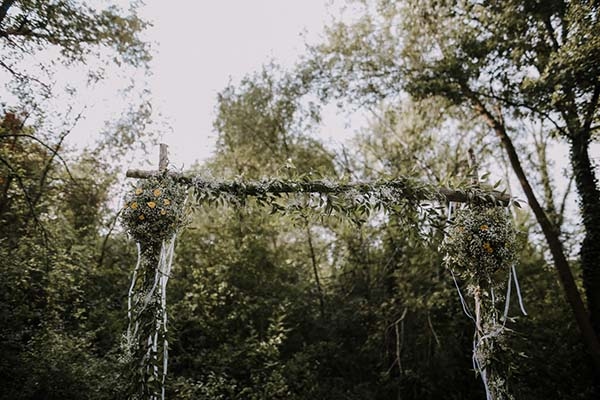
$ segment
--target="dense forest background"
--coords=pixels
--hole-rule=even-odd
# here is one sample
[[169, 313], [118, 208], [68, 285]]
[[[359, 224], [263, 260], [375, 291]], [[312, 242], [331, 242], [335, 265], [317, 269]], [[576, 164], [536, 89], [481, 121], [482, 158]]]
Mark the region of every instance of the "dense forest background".
[[[258, 179], [264, 176], [325, 178], [333, 180], [383, 179], [406, 175], [442, 186], [460, 186], [469, 178], [468, 149], [474, 150], [483, 170], [526, 199], [530, 206], [512, 212], [519, 234], [519, 277], [528, 317], [514, 317], [499, 362], [505, 363], [512, 391], [517, 399], [582, 399], [594, 396], [593, 380], [600, 370], [598, 339], [600, 327], [600, 193], [589, 148], [600, 132], [600, 4], [589, 1], [379, 1], [351, 2], [359, 11], [354, 21], [332, 23], [322, 44], [311, 46], [291, 71], [269, 64], [219, 93], [215, 124], [218, 142], [214, 157], [193, 169], [205, 177]], [[473, 326], [464, 315], [454, 284], [443, 264], [442, 233], [423, 239], [417, 210], [400, 221], [392, 215], [375, 214], [361, 222], [310, 215], [280, 215], [249, 201], [241, 207], [196, 207], [189, 227], [179, 236], [169, 293], [170, 361], [167, 398], [184, 399], [483, 399], [483, 386], [473, 373], [471, 357]], [[137, 248], [118, 225], [118, 200], [124, 171], [118, 160], [138, 150], [137, 143], [154, 139], [144, 128], [154, 117], [144, 95], [105, 127], [94, 148], [69, 148], [63, 143], [79, 117], [67, 106], [55, 113], [55, 91], [73, 94], [77, 89], [54, 86], [53, 71], [60, 64], [87, 70], [90, 85], [106, 78], [106, 65], [145, 70], [151, 53], [139, 36], [147, 24], [136, 16], [136, 8], [93, 8], [76, 1], [1, 0], [0, 4], [0, 65], [10, 97], [0, 107], [0, 399], [121, 399], [125, 386], [120, 357], [126, 322], [126, 297]], [[317, 137], [321, 108], [328, 103], [371, 112], [370, 124], [344, 149], [329, 149]], [[560, 175], [549, 151], [556, 146], [569, 147], [569, 161]], [[55, 58], [42, 68], [25, 68], [23, 63], [44, 53]]]

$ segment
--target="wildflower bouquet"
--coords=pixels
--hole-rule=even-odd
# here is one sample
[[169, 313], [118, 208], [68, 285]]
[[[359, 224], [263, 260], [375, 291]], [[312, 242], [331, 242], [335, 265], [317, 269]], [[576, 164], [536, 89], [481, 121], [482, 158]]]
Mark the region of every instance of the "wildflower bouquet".
[[488, 208], [475, 206], [460, 210], [457, 214], [446, 237], [444, 244], [446, 252], [446, 264], [461, 278], [467, 280], [477, 277], [489, 276], [498, 271], [507, 271], [515, 261], [516, 236], [511, 222], [505, 209], [501, 207]]
[[186, 189], [178, 184], [169, 175], [162, 175], [147, 179], [139, 183], [132, 192], [126, 195], [124, 208], [121, 216], [123, 224], [135, 241], [141, 244], [156, 245], [171, 237], [184, 221], [183, 203], [186, 196]]

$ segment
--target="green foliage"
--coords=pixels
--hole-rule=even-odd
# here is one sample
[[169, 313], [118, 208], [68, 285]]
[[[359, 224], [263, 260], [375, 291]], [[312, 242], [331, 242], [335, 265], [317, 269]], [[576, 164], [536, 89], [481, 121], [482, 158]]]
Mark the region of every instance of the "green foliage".
[[[170, 293], [171, 314], [179, 316], [174, 320], [173, 330], [176, 334], [172, 346], [170, 367], [175, 380], [174, 390], [178, 397], [188, 390], [190, 398], [208, 398], [209, 394], [218, 398], [285, 398], [285, 384], [281, 382], [281, 346], [287, 338], [289, 316], [298, 307], [308, 310], [305, 305], [297, 303], [307, 288], [306, 277], [293, 260], [295, 246], [282, 242], [281, 246], [273, 247], [287, 229], [273, 217], [256, 209], [250, 211], [225, 208], [219, 212], [199, 210], [194, 221], [187, 231], [188, 239], [179, 243], [176, 255], [176, 264], [180, 266], [174, 272]], [[291, 258], [288, 263], [278, 264], [286, 256]]]
[[1, 11], [2, 33], [3, 38], [12, 38], [6, 43], [10, 47], [16, 47], [20, 44], [31, 50], [53, 45], [59, 47], [66, 60], [78, 60], [91, 51], [89, 47], [101, 45], [114, 48], [126, 56], [125, 61], [133, 62], [147, 56], [145, 45], [135, 34], [146, 25], [134, 15], [123, 15], [124, 11], [113, 5], [106, 9], [99, 9], [72, 1], [61, 1], [52, 3], [25, 0], [21, 1], [7, 1], [3, 2]]
[[[518, 0], [505, 2], [439, 1], [395, 1], [348, 1], [356, 14], [348, 23], [338, 22], [331, 27], [324, 43], [314, 47], [300, 74], [312, 76], [315, 90], [326, 100], [347, 101], [360, 107], [383, 104], [392, 107], [407, 94], [429, 111], [428, 101], [443, 101], [437, 115], [449, 121], [451, 133], [456, 113], [447, 110], [460, 110], [485, 122], [487, 128], [467, 137], [469, 147], [474, 141], [490, 146], [495, 159], [500, 159], [504, 150], [546, 236], [546, 245], [551, 248], [561, 280], [565, 281], [564, 290], [571, 304], [581, 304], [580, 297], [570, 282], [575, 263], [564, 260], [564, 219], [554, 219], [563, 226], [547, 221], [557, 201], [547, 189], [546, 205], [538, 199], [534, 187], [539, 175], [548, 183], [547, 159], [526, 165], [524, 159], [530, 148], [539, 148], [539, 139], [527, 134], [532, 125], [544, 127], [543, 141], [556, 139], [570, 147], [570, 164], [581, 204], [579, 208], [585, 230], [580, 248], [583, 284], [596, 338], [600, 329], [600, 284], [596, 261], [600, 255], [600, 195], [597, 178], [589, 155], [590, 143], [598, 126], [600, 85], [598, 77], [598, 3], [585, 1], [538, 3]], [[587, 323], [584, 307], [574, 306], [574, 311], [597, 365], [598, 361], [597, 345], [589, 345], [595, 338]]]
[[[454, 229], [434, 206], [414, 207], [414, 201], [390, 203], [392, 198], [429, 189], [410, 182], [435, 181], [441, 186], [471, 179], [463, 147], [468, 142], [478, 151], [494, 151], [493, 141], [480, 138], [465, 109], [457, 106], [462, 67], [473, 77], [483, 70], [481, 57], [492, 60], [494, 48], [503, 49], [504, 44], [486, 42], [486, 36], [465, 31], [438, 16], [452, 8], [445, 2], [404, 9], [401, 4], [381, 1], [355, 27], [336, 25], [329, 31], [335, 40], [320, 46], [298, 75], [279, 76], [271, 71], [246, 78], [238, 87], [230, 86], [221, 95], [218, 112], [219, 151], [203, 169], [207, 179], [199, 183], [197, 195], [207, 206], [198, 207], [190, 226], [178, 241], [168, 300], [170, 365], [166, 398], [197, 399], [481, 399], [485, 395], [480, 381], [473, 376], [471, 355], [473, 328], [465, 317], [452, 280], [444, 268], [440, 250], [444, 238], [434, 225]], [[3, 119], [0, 146], [0, 259], [0, 399], [124, 399], [138, 370], [121, 371], [116, 367], [123, 358], [122, 333], [126, 331], [127, 291], [136, 252], [114, 221], [111, 168], [85, 153], [78, 162], [67, 160], [72, 180], [49, 148], [31, 138], [15, 137], [14, 133], [34, 133], [12, 116]], [[530, 219], [519, 211], [514, 253], [521, 266], [520, 281], [529, 318], [511, 317], [506, 322], [511, 335], [495, 344], [494, 353], [516, 399], [548, 398], [581, 399], [589, 393], [590, 365]], [[417, 62], [440, 61], [438, 70], [428, 69], [415, 93], [429, 94], [443, 83], [448, 97], [416, 101], [412, 104], [383, 104], [381, 118], [356, 141], [361, 155], [345, 161], [302, 133], [318, 120], [318, 108], [305, 97], [314, 84], [322, 98], [351, 97], [356, 103], [377, 104], [381, 99], [396, 100], [406, 70], [398, 65], [406, 45], [436, 52], [428, 28], [439, 35], [450, 32], [445, 62], [411, 55], [411, 73], [417, 74]], [[369, 197], [370, 185], [348, 193], [268, 195], [263, 187], [320, 181], [332, 190], [342, 173], [347, 177], [386, 182], [402, 176], [411, 177], [407, 187], [394, 191], [382, 185]], [[520, 8], [511, 2], [492, 13], [474, 5], [474, 15], [509, 24], [498, 28], [511, 42], [530, 33], [522, 24], [532, 13], [562, 15], [552, 2], [547, 11]], [[476, 251], [466, 255], [489, 259], [483, 245], [489, 241], [493, 253], [502, 241], [513, 241], [508, 232], [502, 240], [490, 236], [490, 222], [482, 212], [466, 220]], [[151, 183], [135, 200], [160, 221], [160, 212]], [[590, 19], [585, 4], [569, 3], [569, 21]], [[214, 177], [229, 178], [226, 195], [208, 184]], [[514, 43], [503, 53], [524, 60], [533, 50], [516, 51]], [[349, 218], [310, 218], [311, 210], [339, 215], [351, 214]], [[418, 22], [406, 27], [401, 23], [404, 13], [420, 13]], [[560, 66], [566, 77], [579, 67], [565, 58]], [[128, 221], [138, 223], [143, 207], [133, 210], [129, 201]], [[475, 200], [482, 194], [464, 184], [465, 194]], [[548, 73], [546, 79], [569, 81], [560, 74]], [[436, 111], [439, 107], [454, 119], [449, 123]], [[241, 186], [251, 177], [258, 187]], [[529, 95], [547, 90], [533, 85]], [[504, 77], [519, 84], [519, 74]], [[401, 31], [412, 41], [397, 40]], [[543, 51], [545, 42], [538, 39], [536, 46]], [[515, 303], [508, 315], [518, 315]], [[576, 101], [588, 101], [584, 92]], [[572, 45], [574, 54], [585, 51]]]
[[[0, 253], [5, 260], [0, 271], [2, 296], [0, 346], [7, 359], [0, 366], [0, 398], [119, 398], [124, 388], [115, 368], [117, 346], [122, 332], [127, 273], [122, 263], [131, 261], [131, 249], [126, 248], [123, 234], [114, 236], [116, 217], [111, 207], [110, 191], [114, 182], [113, 168], [99, 160], [101, 151], [91, 155], [86, 152], [70, 153], [63, 143], [80, 116], [73, 116], [71, 106], [56, 112], [54, 95], [64, 88], [70, 97], [75, 89], [58, 87], [55, 74], [61, 68], [82, 73], [90, 85], [103, 78], [106, 64], [143, 68], [149, 60], [148, 46], [138, 36], [147, 24], [136, 15], [136, 3], [127, 10], [104, 4], [90, 5], [75, 1], [50, 2], [7, 0], [0, 3], [0, 39], [3, 51], [0, 67], [5, 77], [4, 86], [18, 98], [13, 106], [1, 103], [0, 139]], [[112, 135], [112, 139], [120, 145], [127, 143]], [[149, 114], [139, 113], [146, 121]], [[131, 128], [125, 137], [132, 138]], [[38, 64], [41, 55], [46, 62]]]
[[[245, 205], [199, 208], [178, 246], [169, 292], [170, 364], [167, 398], [265, 399], [270, 398], [385, 399], [399, 394], [408, 399], [448, 398], [474, 399], [483, 397], [482, 389], [469, 370], [472, 330], [464, 317], [452, 282], [445, 272], [437, 249], [443, 238], [432, 234], [429, 242], [421, 241], [418, 211], [409, 206], [402, 210], [403, 219], [392, 213], [384, 219], [376, 211], [360, 225], [309, 219], [324, 297], [325, 315], [321, 314], [304, 226], [291, 215], [270, 214], [271, 210], [248, 200]], [[3, 397], [8, 399], [53, 398], [120, 398], [130, 382], [116, 368], [124, 322], [128, 276], [135, 261], [130, 243], [121, 235], [109, 237], [102, 263], [98, 264], [104, 238], [100, 235], [106, 210], [101, 203], [110, 197], [99, 182], [98, 170], [105, 170], [88, 158], [79, 167], [71, 166], [81, 186], [66, 180], [54, 191], [43, 190], [43, 204], [53, 204], [59, 223], [47, 226], [60, 251], [51, 260], [51, 271], [46, 273], [41, 236], [24, 232], [14, 239], [11, 226], [4, 224], [2, 284], [2, 378]], [[585, 390], [585, 382], [575, 377], [565, 379], [568, 369], [549, 367], [548, 362], [580, 369], [575, 337], [551, 277], [543, 268], [545, 263], [539, 250], [529, 243], [518, 258], [525, 261], [522, 285], [533, 319], [510, 326], [519, 332], [511, 341], [512, 387], [525, 399], [559, 392], [572, 399]], [[21, 192], [14, 191], [11, 200], [16, 206], [6, 215], [21, 221], [28, 211], [17, 199]], [[6, 248], [8, 238], [19, 244], [19, 248]], [[553, 348], [551, 362], [546, 349]]]
[[[13, 113], [38, 128], [34, 140], [58, 152], [64, 151], [64, 139], [81, 119], [85, 108], [80, 93], [93, 88], [108, 77], [107, 73], [112, 70], [111, 85], [118, 88], [115, 71], [120, 70], [127, 80], [122, 85], [119, 95], [130, 100], [120, 115], [112, 116], [97, 141], [96, 156], [101, 159], [105, 154], [121, 156], [137, 145], [136, 140], [143, 137], [150, 137], [147, 126], [151, 116], [151, 107], [148, 90], [142, 88], [143, 82], [133, 82], [130, 78], [147, 69], [151, 58], [150, 46], [140, 35], [150, 24], [139, 17], [138, 12], [141, 2], [137, 1], [121, 4], [117, 1], [88, 2], [76, 0], [41, 1], [37, 0], [7, 0], [0, 3], [0, 45], [2, 52], [0, 71], [3, 77], [3, 93], [8, 95], [0, 105], [0, 113], [7, 114]], [[13, 133], [26, 134], [19, 131], [23, 126], [16, 125]]]
[[119, 395], [120, 390], [117, 372], [114, 367], [117, 360], [114, 354], [107, 354], [100, 357], [95, 353], [92, 338], [63, 331], [59, 328], [54, 327], [46, 329], [42, 328], [28, 343], [28, 347], [21, 360], [23, 369], [28, 369], [17, 392], [5, 393], [6, 398], [32, 398], [63, 399], [67, 398], [88, 399], [108, 399]]
[[215, 129], [220, 133], [217, 144], [220, 176], [243, 175], [248, 178], [283, 175], [291, 168], [302, 174], [312, 172], [318, 175], [324, 175], [333, 172], [333, 158], [331, 153], [318, 141], [308, 135], [320, 118], [318, 108], [313, 101], [307, 100], [305, 84], [300, 77], [283, 72], [277, 66], [270, 66], [257, 74], [244, 78], [238, 86], [229, 85], [218, 96], [217, 116], [214, 123]]
[[123, 238], [105, 237], [115, 216], [107, 208], [108, 189], [114, 180], [109, 169], [98, 161], [81, 153], [79, 162], [70, 164], [70, 176], [59, 166], [49, 150], [27, 137], [2, 137], [4, 163], [0, 173], [5, 179], [0, 196], [0, 255], [4, 261], [0, 270], [0, 319], [2, 323], [0, 341], [3, 357], [0, 368], [0, 399], [65, 398], [102, 399], [117, 398], [122, 386], [115, 368], [117, 344], [124, 328], [123, 317], [125, 310], [122, 301], [126, 288], [127, 273], [122, 262], [134, 262]]

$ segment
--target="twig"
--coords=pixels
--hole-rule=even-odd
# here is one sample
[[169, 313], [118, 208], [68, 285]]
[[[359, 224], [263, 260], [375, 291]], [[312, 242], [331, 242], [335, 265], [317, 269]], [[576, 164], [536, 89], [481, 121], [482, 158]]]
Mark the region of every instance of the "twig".
[[312, 240], [312, 234], [308, 223], [308, 219], [304, 216], [305, 227], [307, 235], [308, 243], [310, 254], [313, 270], [316, 286], [319, 297], [319, 302], [321, 314], [321, 317], [325, 317], [325, 307], [324, 296], [318, 272], [318, 269], [315, 252]]

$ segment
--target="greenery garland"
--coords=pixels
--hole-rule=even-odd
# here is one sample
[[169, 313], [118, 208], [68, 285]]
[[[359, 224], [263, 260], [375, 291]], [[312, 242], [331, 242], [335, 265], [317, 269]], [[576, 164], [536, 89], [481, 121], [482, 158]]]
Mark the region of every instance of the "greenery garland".
[[[307, 216], [305, 211], [312, 211], [309, 215], [330, 216], [358, 224], [364, 223], [370, 215], [385, 213], [401, 216], [406, 214], [408, 209], [418, 210], [425, 232], [431, 227], [445, 225], [445, 203], [453, 201], [485, 206], [506, 206], [512, 203], [518, 206], [517, 202], [510, 198], [506, 193], [494, 190], [483, 190], [477, 185], [467, 186], [460, 190], [437, 187], [414, 178], [402, 177], [386, 180], [347, 182], [337, 182], [326, 179], [315, 179], [310, 175], [297, 176], [292, 179], [266, 178], [254, 181], [247, 181], [240, 179], [225, 181], [208, 180], [201, 177], [192, 177], [173, 173], [173, 177], [193, 190], [197, 204], [242, 206], [251, 197], [257, 205], [270, 208], [272, 213], [299, 215]], [[133, 171], [132, 176], [143, 176], [143, 171]]]
[[417, 180], [406, 179], [391, 181], [359, 182], [351, 183], [336, 183], [326, 180], [311, 181], [300, 177], [296, 180], [268, 179], [251, 182], [244, 182], [239, 180], [215, 182], [198, 179], [188, 183], [194, 191], [197, 204], [242, 206], [251, 198], [260, 206], [270, 209], [272, 213], [303, 215], [309, 210], [315, 215], [349, 218], [353, 222], [359, 224], [365, 222], [367, 217], [373, 213], [384, 212], [399, 214], [407, 207], [423, 209], [432, 219], [439, 214], [430, 204], [426, 205], [422, 203], [423, 199], [441, 200], [442, 196], [430, 187]]
[[[454, 279], [465, 314], [474, 321], [475, 327], [473, 346], [473, 363], [475, 371], [481, 376], [488, 400], [513, 399], [508, 389], [508, 383], [505, 377], [505, 371], [501, 371], [500, 354], [508, 313], [512, 282], [514, 280], [522, 312], [526, 315], [522, 302], [515, 268], [517, 243], [515, 231], [510, 219], [507, 209], [499, 207], [486, 208], [481, 206], [464, 207], [456, 213], [444, 242], [445, 262]], [[469, 307], [460, 290], [457, 278], [466, 285], [468, 295], [473, 298], [473, 306]]]
[[165, 173], [141, 182], [126, 197], [126, 202], [121, 215], [122, 223], [137, 244], [138, 250], [138, 261], [133, 273], [128, 298], [128, 317], [129, 321], [124, 348], [124, 361], [129, 385], [128, 399], [164, 399], [165, 381], [167, 373], [168, 353], [166, 295], [166, 288], [171, 268], [176, 233], [186, 222], [184, 203], [188, 192]]

